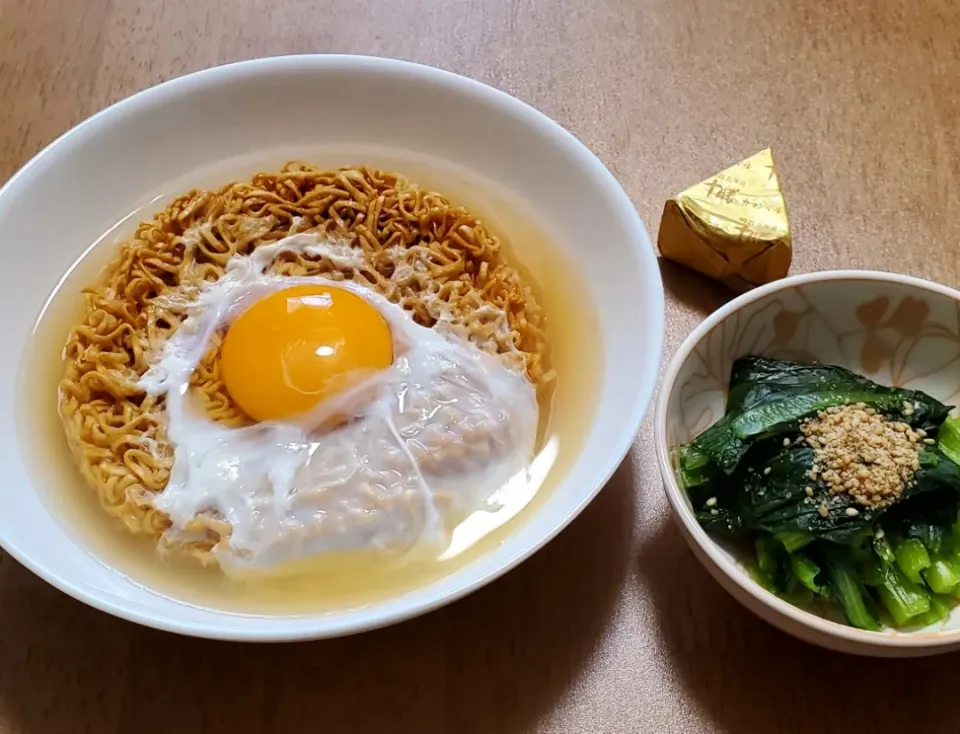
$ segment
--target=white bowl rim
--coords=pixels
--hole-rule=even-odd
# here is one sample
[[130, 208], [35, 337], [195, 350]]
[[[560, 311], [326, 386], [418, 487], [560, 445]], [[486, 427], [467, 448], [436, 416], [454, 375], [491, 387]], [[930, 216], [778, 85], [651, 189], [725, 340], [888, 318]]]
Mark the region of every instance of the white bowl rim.
[[[77, 585], [57, 571], [31, 559], [29, 554], [0, 536], [0, 547], [18, 562], [57, 589], [90, 606], [120, 618], [160, 630], [196, 637], [237, 641], [274, 642], [307, 640], [344, 636], [388, 626], [431, 612], [470, 594], [509, 572], [555, 538], [590, 504], [620, 466], [638, 434], [654, 396], [663, 348], [665, 307], [662, 289], [645, 317], [651, 325], [651, 351], [659, 357], [636, 366], [643, 389], [637, 392], [617, 443], [610, 445], [606, 466], [597, 472], [589, 490], [580, 495], [580, 501], [568, 507], [558, 524], [489, 572], [476, 576], [448, 593], [413, 602], [397, 600], [392, 608], [357, 622], [347, 615], [335, 625], [324, 619], [324, 613], [298, 615], [295, 629], [243, 627], [228, 623], [233, 614], [224, 611], [221, 622], [182, 622], [110, 602]], [[102, 109], [60, 135], [29, 160], [0, 187], [0, 199], [32, 171], [39, 162], [73, 141], [83, 130], [105, 126], [127, 110], [230, 79], [285, 69], [321, 68], [328, 69], [346, 68], [394, 71], [457, 87], [493, 107], [516, 115], [566, 149], [594, 176], [598, 186], [623, 218], [624, 226], [632, 231], [632, 236], [623, 246], [632, 248], [645, 267], [660, 280], [656, 255], [649, 234], [635, 206], [614, 175], [594, 153], [566, 128], [524, 101], [477, 80], [431, 66], [396, 59], [364, 55], [336, 54], [293, 54], [247, 60], [220, 65], [183, 75], [141, 90]], [[258, 617], [276, 623], [274, 615], [242, 615], [246, 618]]]
[[655, 414], [654, 437], [658, 462], [666, 496], [676, 517], [683, 525], [689, 538], [693, 539], [706, 555], [725, 576], [761, 604], [799, 624], [829, 636], [864, 645], [906, 649], [917, 649], [955, 646], [960, 640], [960, 630], [937, 632], [898, 632], [894, 630], [874, 631], [862, 630], [825, 619], [791, 604], [765, 589], [746, 574], [721, 552], [717, 544], [699, 524], [685, 502], [685, 493], [677, 481], [670, 461], [666, 430], [668, 402], [681, 368], [700, 341], [722, 321], [744, 307], [769, 295], [792, 287], [811, 283], [843, 280], [883, 282], [913, 287], [940, 295], [960, 302], [960, 290], [914, 276], [878, 271], [852, 269], [824, 271], [791, 276], [757, 288], [739, 296], [710, 314], [684, 341], [672, 359], [661, 383]]

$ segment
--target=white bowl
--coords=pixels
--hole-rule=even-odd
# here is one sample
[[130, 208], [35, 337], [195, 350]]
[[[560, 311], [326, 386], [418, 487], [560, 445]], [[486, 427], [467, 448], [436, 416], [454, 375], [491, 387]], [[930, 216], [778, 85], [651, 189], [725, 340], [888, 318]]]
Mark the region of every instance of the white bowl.
[[619, 464], [638, 431], [655, 386], [663, 334], [663, 295], [659, 272], [648, 234], [627, 195], [597, 158], [564, 129], [526, 104], [480, 83], [439, 70], [392, 60], [343, 56], [298, 56], [258, 60], [211, 69], [156, 86], [102, 111], [52, 143], [0, 189], [0, 248], [5, 258], [1, 335], [10, 355], [21, 353], [49, 294], [82, 252], [125, 215], [157, 200], [154, 209], [189, 188], [227, 182], [230, 172], [280, 166], [288, 157], [317, 162], [396, 164], [399, 170], [438, 171], [464, 182], [461, 200], [470, 205], [470, 180], [494, 181], [505, 196], [522, 196], [534, 216], [548, 224], [553, 246], [576, 267], [599, 319], [596, 340], [583, 348], [601, 353], [597, 403], [578, 456], [549, 498], [495, 550], [440, 581], [389, 601], [343, 612], [289, 615], [240, 615], [193, 606], [151, 592], [99, 561], [69, 528], [69, 521], [36, 491], [23, 457], [64, 450], [28, 439], [17, 422], [17, 359], [11, 355], [0, 363], [0, 542], [14, 558], [56, 587], [97, 608], [146, 625], [191, 635], [242, 640], [291, 640], [340, 635], [385, 625], [439, 607], [484, 585], [528, 557], [566, 526], [592, 499]]
[[717, 581], [750, 610], [777, 627], [801, 639], [838, 651], [885, 657], [923, 656], [960, 648], [960, 607], [942, 624], [916, 631], [864, 631], [822, 618], [785, 602], [756, 583], [730, 547], [707, 534], [696, 520], [674, 463], [674, 449], [689, 441], [723, 415], [731, 366], [735, 359], [750, 354], [840, 365], [883, 383], [921, 390], [948, 404], [957, 405], [960, 398], [960, 291], [915, 278], [879, 272], [838, 271], [796, 276], [753, 290], [717, 310], [688, 337], [672, 360], [662, 383], [655, 418], [655, 437], [658, 459], [667, 497], [690, 548]]

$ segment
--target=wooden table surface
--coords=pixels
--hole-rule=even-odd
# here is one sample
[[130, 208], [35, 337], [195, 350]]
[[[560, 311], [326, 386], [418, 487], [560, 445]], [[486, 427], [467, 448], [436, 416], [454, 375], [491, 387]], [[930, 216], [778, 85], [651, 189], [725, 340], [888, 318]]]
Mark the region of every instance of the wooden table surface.
[[[345, 52], [392, 56], [430, 64], [474, 77], [525, 99], [567, 127], [599, 155], [621, 181], [654, 235], [665, 197], [770, 144], [776, 154], [793, 224], [796, 273], [843, 266], [896, 270], [960, 285], [960, 4], [953, 0], [107, 0], [0, 0], [0, 183], [61, 132], [110, 103], [170, 77], [224, 62], [294, 52]], [[72, 601], [0, 554], [0, 733], [113, 732], [342, 732], [420, 734], [428, 732], [738, 732], [957, 731], [958, 656], [902, 662], [860, 660], [807, 647], [760, 623], [724, 593], [696, 563], [670, 520], [657, 470], [648, 420], [627, 460], [591, 507], [553, 543], [508, 576], [451, 607], [393, 628], [336, 641], [270, 646], [237, 645], [180, 638], [117, 620]], [[727, 293], [684, 272], [664, 267], [668, 306], [666, 356]]]

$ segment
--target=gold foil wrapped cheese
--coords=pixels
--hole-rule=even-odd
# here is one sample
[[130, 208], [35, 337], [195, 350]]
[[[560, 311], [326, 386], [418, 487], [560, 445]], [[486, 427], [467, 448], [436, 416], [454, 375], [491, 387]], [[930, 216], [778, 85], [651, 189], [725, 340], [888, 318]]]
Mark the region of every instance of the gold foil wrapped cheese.
[[785, 204], [770, 149], [766, 149], [688, 189], [666, 203], [659, 232], [658, 245], [663, 256], [741, 291], [784, 277], [789, 269], [792, 257], [790, 232]]

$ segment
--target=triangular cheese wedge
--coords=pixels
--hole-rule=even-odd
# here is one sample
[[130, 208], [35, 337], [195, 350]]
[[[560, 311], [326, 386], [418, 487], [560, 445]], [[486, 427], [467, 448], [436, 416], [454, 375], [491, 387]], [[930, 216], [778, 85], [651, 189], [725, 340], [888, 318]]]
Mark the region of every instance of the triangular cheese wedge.
[[784, 277], [788, 272], [792, 257], [790, 233], [785, 203], [770, 149], [766, 149], [684, 191], [666, 204], [661, 222], [658, 244], [662, 255], [741, 291]]

